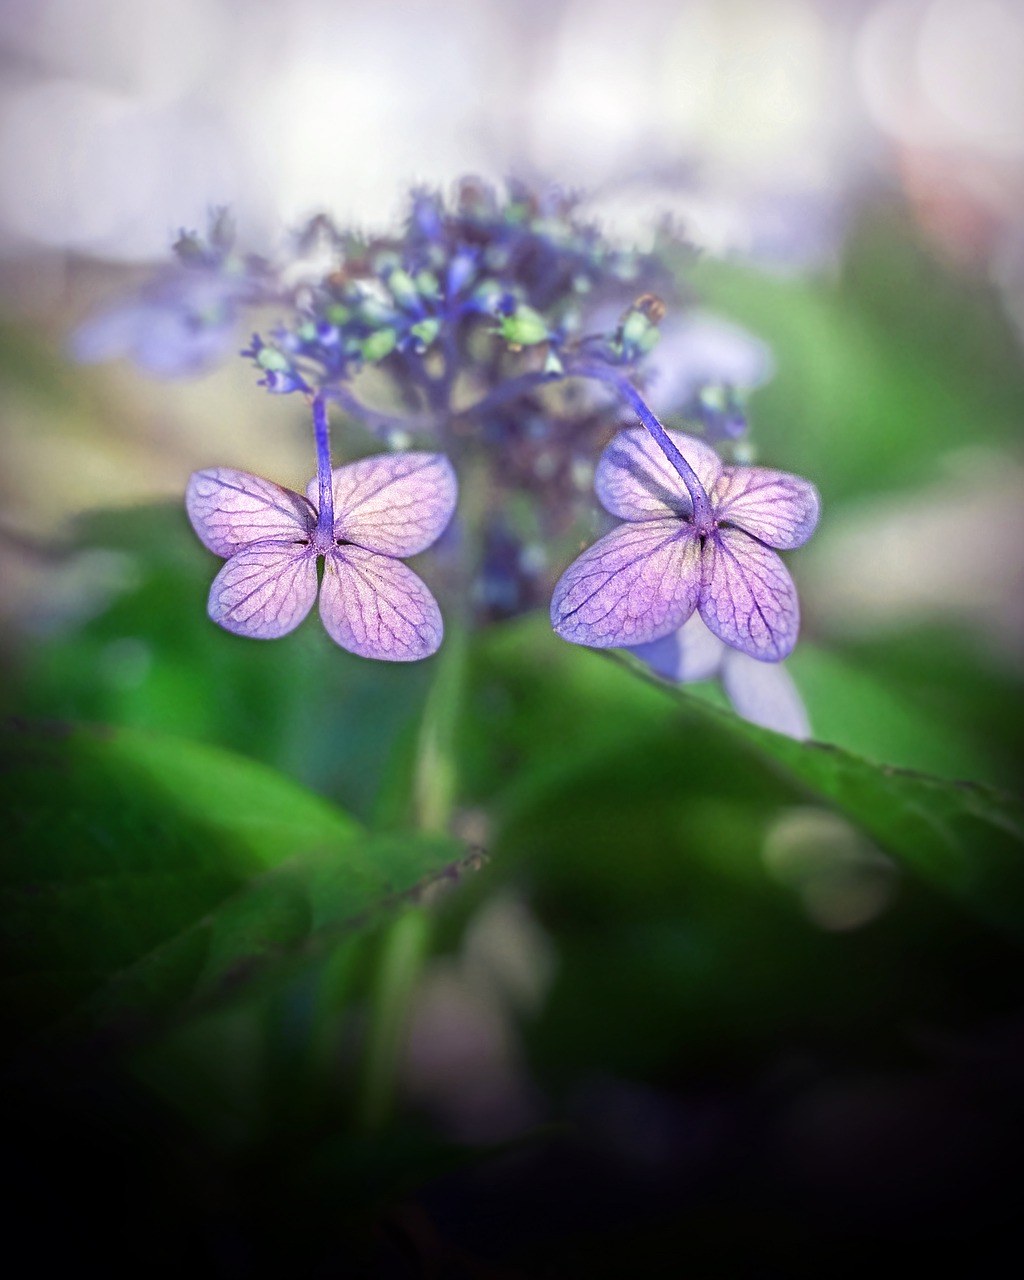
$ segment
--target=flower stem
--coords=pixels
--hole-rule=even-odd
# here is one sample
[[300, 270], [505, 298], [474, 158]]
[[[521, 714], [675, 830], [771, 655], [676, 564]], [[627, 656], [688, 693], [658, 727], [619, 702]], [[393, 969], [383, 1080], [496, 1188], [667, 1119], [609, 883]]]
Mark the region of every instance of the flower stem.
[[363, 1076], [358, 1116], [364, 1128], [374, 1130], [381, 1128], [390, 1120], [393, 1111], [397, 1080], [406, 1048], [411, 1007], [428, 947], [431, 928], [430, 917], [421, 906], [408, 909], [388, 926], [382, 942], [371, 999], [371, 1009], [363, 1061]]
[[714, 524], [713, 509], [708, 495], [696, 473], [673, 442], [665, 429], [630, 381], [610, 366], [599, 364], [586, 364], [572, 367], [567, 372], [571, 375], [593, 378], [614, 387], [635, 412], [643, 425], [654, 439], [671, 465], [683, 481], [693, 505], [693, 521], [698, 533], [709, 533]]
[[312, 406], [314, 432], [317, 460], [317, 472], [319, 492], [317, 531], [320, 539], [333, 539], [334, 520], [333, 501], [333, 487], [328, 416], [326, 401], [322, 394], [318, 394], [313, 397]]

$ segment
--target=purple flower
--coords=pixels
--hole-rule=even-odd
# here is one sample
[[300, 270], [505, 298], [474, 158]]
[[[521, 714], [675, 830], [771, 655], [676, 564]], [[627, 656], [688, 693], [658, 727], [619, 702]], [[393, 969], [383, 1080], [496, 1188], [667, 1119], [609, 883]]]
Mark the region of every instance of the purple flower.
[[792, 549], [805, 543], [818, 523], [819, 497], [813, 485], [795, 476], [761, 467], [725, 467], [713, 450], [698, 439], [673, 431], [666, 435], [695, 474], [702, 511], [695, 515], [695, 501], [646, 429], [635, 427], [616, 436], [602, 454], [594, 480], [598, 497], [608, 511], [626, 522], [599, 540], [570, 566], [556, 585], [551, 606], [552, 626], [565, 639], [591, 647], [633, 646], [657, 640], [680, 628], [696, 610], [717, 638], [761, 661], [780, 661], [791, 652], [799, 631], [799, 606], [793, 581], [774, 549]]
[[193, 269], [168, 275], [137, 296], [123, 300], [85, 320], [70, 336], [70, 353], [79, 363], [98, 363], [127, 357], [148, 373], [158, 377], [187, 377], [205, 372], [234, 348], [237, 308], [247, 282]]
[[647, 366], [651, 374], [650, 403], [659, 413], [681, 413], [701, 421], [709, 437], [715, 439], [739, 437], [747, 427], [742, 398], [746, 393], [768, 382], [774, 374], [774, 361], [767, 345], [740, 327], [705, 313], [692, 313], [683, 319], [663, 327], [661, 340], [648, 358]]
[[678, 630], [658, 640], [632, 647], [632, 652], [660, 676], [679, 683], [692, 683], [719, 678], [730, 702], [739, 715], [752, 722], [798, 740], [806, 740], [811, 734], [807, 712], [799, 693], [783, 664], [756, 661], [743, 652], [726, 645], [708, 629], [696, 613]]
[[[294, 630], [308, 614], [317, 596], [317, 559], [323, 556], [324, 568], [319, 598], [320, 615], [329, 636], [345, 649], [368, 658], [407, 662], [429, 656], [440, 646], [444, 624], [430, 589], [399, 559], [422, 552], [438, 538], [452, 518], [457, 496], [456, 476], [447, 458], [438, 454], [408, 452], [370, 457], [335, 469], [318, 505], [318, 480], [311, 481], [305, 496], [246, 472], [224, 467], [193, 473], [186, 492], [186, 511], [205, 547], [227, 560], [212, 584], [208, 604], [210, 619], [236, 634], [262, 639], [278, 638]], [[321, 518], [333, 505], [333, 520]]]

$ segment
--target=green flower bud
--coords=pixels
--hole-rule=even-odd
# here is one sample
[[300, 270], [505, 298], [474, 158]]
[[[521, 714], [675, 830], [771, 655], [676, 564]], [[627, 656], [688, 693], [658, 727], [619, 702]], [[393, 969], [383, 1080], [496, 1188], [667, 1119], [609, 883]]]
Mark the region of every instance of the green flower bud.
[[391, 328], [386, 328], [377, 331], [366, 338], [363, 342], [361, 348], [364, 359], [371, 363], [376, 363], [383, 359], [394, 350], [397, 339], [395, 330]]
[[256, 358], [258, 365], [263, 369], [269, 371], [282, 372], [290, 368], [290, 363], [286, 356], [275, 348], [264, 345], [259, 351]]
[[429, 317], [411, 326], [410, 331], [424, 347], [428, 347], [436, 340], [440, 327], [440, 320], [434, 317]]
[[387, 283], [392, 295], [399, 304], [405, 306], [414, 305], [418, 300], [418, 295], [415, 283], [410, 275], [401, 268], [393, 270], [388, 277]]
[[534, 345], [546, 341], [548, 337], [548, 328], [542, 316], [536, 310], [522, 303], [511, 316], [501, 318], [500, 331], [503, 338], [512, 346], [520, 347]]
[[651, 327], [650, 322], [644, 314], [637, 310], [631, 310], [626, 317], [622, 325], [621, 337], [623, 344], [626, 348], [639, 347], [645, 336]]
[[646, 355], [656, 346], [660, 339], [661, 335], [660, 331], [657, 327], [652, 325], [640, 339], [637, 345], [641, 353]]
[[544, 366], [544, 372], [548, 374], [554, 374], [561, 375], [564, 371], [564, 367], [561, 360], [553, 349], [547, 353]]
[[420, 296], [435, 298], [440, 296], [440, 286], [437, 278], [431, 271], [421, 270], [415, 275], [415, 283]]

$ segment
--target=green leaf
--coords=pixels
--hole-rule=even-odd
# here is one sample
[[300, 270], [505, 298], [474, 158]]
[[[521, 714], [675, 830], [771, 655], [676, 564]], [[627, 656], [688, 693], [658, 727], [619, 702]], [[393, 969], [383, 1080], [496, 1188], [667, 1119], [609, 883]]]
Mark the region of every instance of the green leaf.
[[644, 677], [631, 661], [563, 644], [537, 619], [496, 631], [475, 653], [461, 763], [474, 797], [494, 814], [491, 867], [480, 892], [505, 879], [531, 904], [555, 951], [554, 984], [540, 1014], [526, 1028], [534, 1064], [549, 1083], [571, 1082], [581, 1071], [646, 1072], [771, 1055], [782, 1042], [857, 1054], [900, 1053], [908, 1024], [918, 1019], [953, 1026], [964, 1017], [1000, 1016], [1013, 1006], [1024, 911], [1020, 806], [993, 790], [887, 767], [833, 746], [792, 741], [750, 725], [700, 697]]
[[88, 1022], [131, 1024], [181, 1012], [188, 1005], [220, 997], [309, 947], [313, 939], [362, 929], [381, 910], [456, 860], [458, 850], [448, 839], [399, 836], [373, 839], [348, 815], [265, 767], [206, 746], [129, 730], [15, 725], [0, 737], [3, 800], [9, 826], [0, 885], [7, 949], [5, 995], [9, 1013], [30, 1032], [85, 1008]]
[[992, 920], [1024, 933], [1024, 811], [1015, 799], [980, 784], [953, 781], [873, 762], [832, 744], [800, 743], [756, 726], [696, 695], [648, 676], [640, 662], [565, 645], [539, 620], [530, 620], [491, 640], [479, 656], [476, 679], [477, 730], [465, 747], [465, 773], [472, 785], [486, 791], [510, 773], [517, 779], [502, 797], [506, 807], [529, 801], [568, 769], [577, 771], [590, 760], [600, 769], [608, 753], [657, 732], [674, 734], [673, 754], [682, 784], [687, 770], [702, 775], [704, 740], [712, 732], [731, 743], [739, 772], [752, 756], [772, 769], [792, 787], [843, 812], [904, 867]]

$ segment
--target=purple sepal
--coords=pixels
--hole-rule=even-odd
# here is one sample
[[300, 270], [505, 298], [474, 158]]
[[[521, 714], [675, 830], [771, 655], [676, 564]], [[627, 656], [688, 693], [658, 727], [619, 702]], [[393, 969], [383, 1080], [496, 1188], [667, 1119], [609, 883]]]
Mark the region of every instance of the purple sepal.
[[726, 647], [706, 626], [696, 612], [680, 629], [661, 639], [648, 644], [632, 647], [632, 652], [651, 667], [653, 671], [664, 678], [681, 683], [690, 683], [712, 679], [719, 673]]
[[804, 544], [814, 532], [820, 515], [820, 498], [814, 485], [794, 475], [762, 467], [727, 468], [717, 483], [712, 496], [718, 521], [744, 530], [768, 545], [781, 550], [794, 549]]
[[707, 539], [703, 550], [699, 613], [711, 631], [727, 644], [762, 661], [780, 661], [793, 650], [799, 630], [799, 608], [795, 587], [787, 570], [776, 553], [738, 529], [719, 528]]
[[195, 472], [188, 482], [185, 499], [187, 513], [195, 531], [205, 546], [214, 553], [225, 558], [254, 543], [271, 541], [296, 542], [309, 539], [316, 524], [316, 509], [302, 495], [249, 473], [231, 468], [221, 467]]
[[[404, 557], [415, 555], [427, 548], [442, 534], [453, 516], [457, 499], [457, 480], [451, 464], [445, 455], [421, 452], [379, 454], [333, 470], [334, 532], [336, 538], [389, 556]], [[317, 482], [314, 478], [306, 490], [311, 503], [317, 499]]]
[[792, 678], [782, 664], [759, 662], [736, 650], [728, 650], [723, 660], [721, 675], [724, 691], [738, 714], [748, 721], [803, 742], [811, 737], [811, 728], [806, 709]]
[[709, 630], [699, 615], [695, 614], [682, 628], [650, 644], [633, 646], [631, 651], [663, 678], [682, 684], [720, 678], [725, 693], [736, 712], [746, 720], [799, 740], [812, 736], [806, 708], [792, 679], [783, 664], [759, 661], [725, 644]]
[[233, 633], [257, 639], [275, 639], [287, 634], [296, 628], [308, 614], [316, 598], [317, 588], [316, 557], [311, 548], [273, 542], [259, 542], [240, 551], [228, 560], [214, 579], [209, 595], [208, 612], [212, 620]]
[[442, 617], [434, 597], [419, 577], [400, 561], [354, 546], [344, 546], [325, 555], [324, 574], [320, 597], [320, 615], [328, 634], [342, 647], [363, 657], [389, 661], [414, 661], [431, 655], [439, 648], [443, 635]]
[[691, 526], [680, 520], [668, 518], [623, 525], [603, 537], [570, 565], [556, 585], [551, 604], [551, 619], [554, 630], [566, 640], [593, 647], [631, 646], [656, 640], [681, 626], [696, 608], [700, 589], [700, 544]]
[[[611, 514], [628, 521], [645, 521], [669, 515], [686, 516], [692, 514], [692, 501], [679, 476], [649, 433], [642, 427], [622, 431], [606, 446], [599, 460], [595, 475], [595, 489], [600, 502]], [[697, 475], [705, 489], [710, 492], [722, 473], [722, 464], [716, 453], [698, 438], [670, 430], [668, 435]]]

